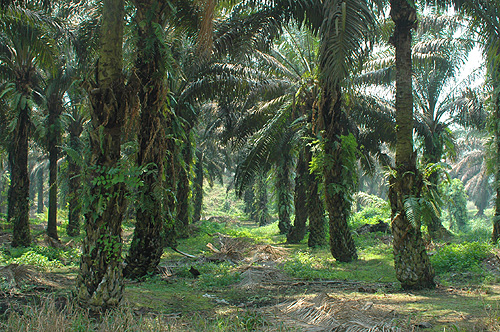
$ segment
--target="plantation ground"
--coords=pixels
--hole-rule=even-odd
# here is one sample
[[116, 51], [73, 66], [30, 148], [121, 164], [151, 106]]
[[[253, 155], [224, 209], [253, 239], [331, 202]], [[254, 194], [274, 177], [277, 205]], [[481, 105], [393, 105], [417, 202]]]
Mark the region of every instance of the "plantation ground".
[[[308, 249], [306, 239], [298, 245], [286, 245], [284, 236], [278, 234], [277, 223], [260, 228], [244, 219], [238, 201], [226, 195], [211, 194], [205, 209], [205, 220], [190, 229], [192, 237], [179, 240], [178, 250], [196, 257], [189, 257], [169, 249], [165, 251], [158, 273], [139, 281], [126, 281], [124, 305], [118, 310], [99, 316], [78, 308], [70, 299], [78, 268], [79, 258], [78, 239], [63, 238], [64, 247], [52, 248], [44, 238], [45, 215], [38, 215], [31, 221], [38, 246], [24, 249], [9, 248], [10, 232], [6, 224], [0, 236], [1, 253], [0, 330], [15, 331], [307, 331], [500, 331], [500, 285], [500, 250], [487, 243], [490, 226], [487, 219], [473, 219], [472, 209], [469, 231], [443, 243], [428, 241], [427, 248], [437, 275], [438, 287], [434, 290], [407, 292], [401, 289], [394, 273], [390, 234], [378, 233], [354, 234], [360, 259], [352, 263], [338, 263], [331, 257], [328, 248]], [[378, 206], [364, 206], [350, 220], [354, 231], [364, 224], [388, 220], [388, 209]], [[133, 223], [126, 223], [124, 228], [125, 252], [133, 234]], [[60, 234], [64, 234], [65, 215], [61, 214]]]
[[[304, 244], [286, 245], [275, 224], [262, 228], [225, 218], [213, 218], [192, 229], [196, 237], [180, 241], [178, 250], [198, 256], [191, 259], [171, 250], [166, 252], [158, 274], [139, 282], [127, 281], [125, 293], [125, 308], [115, 314], [130, 325], [134, 321], [139, 332], [148, 323], [152, 330], [197, 331], [250, 331], [254, 330], [307, 331], [320, 331], [335, 327], [339, 330], [349, 327], [367, 330], [376, 326], [411, 331], [419, 327], [431, 327], [427, 331], [473, 331], [494, 330], [498, 328], [500, 287], [496, 284], [498, 258], [493, 247], [481, 264], [464, 271], [438, 274], [439, 286], [434, 290], [407, 292], [400, 289], [392, 268], [390, 237], [381, 233], [356, 236], [361, 259], [351, 264], [340, 264], [331, 259], [327, 249], [308, 250]], [[4, 280], [1, 297], [2, 322], [6, 329], [36, 331], [41, 325], [37, 320], [57, 321], [52, 315], [59, 315], [66, 310], [76, 310], [71, 304], [70, 296], [77, 270], [76, 261], [69, 256], [64, 267], [62, 258], [47, 260], [44, 270], [11, 265], [0, 270]], [[39, 247], [20, 256], [25, 260], [40, 260], [56, 250]], [[31, 304], [43, 302], [48, 297], [50, 302], [44, 302], [46, 313], [36, 312]], [[25, 329], [12, 322], [32, 324], [32, 329]], [[67, 331], [78, 330], [73, 321], [67, 324]], [[66, 314], [66, 321], [84, 314], [80, 313]], [[189, 269], [196, 269], [201, 274], [196, 278]], [[89, 319], [95, 329], [100, 320]], [[156, 328], [154, 324], [159, 318], [162, 323]], [[435, 255], [446, 250], [440, 247]], [[9, 268], [14, 278], [9, 280]], [[51, 302], [54, 306], [50, 312]]]

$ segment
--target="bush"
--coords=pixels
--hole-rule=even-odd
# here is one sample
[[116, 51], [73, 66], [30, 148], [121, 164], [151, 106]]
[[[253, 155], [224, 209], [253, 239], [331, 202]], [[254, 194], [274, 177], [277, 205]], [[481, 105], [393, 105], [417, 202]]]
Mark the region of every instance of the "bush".
[[368, 206], [363, 208], [360, 212], [354, 213], [351, 218], [351, 223], [355, 229], [365, 224], [377, 224], [379, 220], [386, 222], [390, 222], [390, 216], [391, 212], [389, 207], [374, 207]]
[[486, 243], [474, 242], [470, 243], [454, 244], [447, 245], [438, 250], [438, 251], [435, 255], [431, 256], [431, 262], [437, 273], [456, 272], [462, 272], [477, 271], [481, 270], [481, 262], [489, 256], [492, 246]]
[[20, 264], [26, 264], [46, 268], [53, 268], [65, 266], [77, 266], [81, 255], [80, 250], [76, 248], [67, 249], [67, 250], [49, 247], [39, 246], [33, 246], [35, 247], [21, 248], [20, 249], [14, 248], [10, 249], [10, 251], [4, 251], [0, 257], [0, 261], [3, 261], [7, 264], [13, 263]]

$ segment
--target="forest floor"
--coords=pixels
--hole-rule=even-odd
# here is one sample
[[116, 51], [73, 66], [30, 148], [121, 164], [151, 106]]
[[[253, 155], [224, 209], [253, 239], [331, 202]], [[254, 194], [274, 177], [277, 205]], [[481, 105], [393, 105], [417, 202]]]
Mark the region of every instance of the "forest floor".
[[[162, 320], [162, 325], [173, 331], [492, 331], [500, 331], [500, 287], [498, 283], [500, 260], [495, 248], [482, 261], [480, 269], [437, 275], [437, 289], [407, 292], [400, 288], [393, 271], [390, 236], [382, 233], [363, 235], [356, 238], [361, 259], [352, 263], [338, 263], [331, 258], [327, 249], [308, 249], [304, 243], [297, 245], [286, 244], [283, 236], [278, 235], [276, 224], [260, 228], [228, 218], [212, 218], [191, 230], [194, 237], [179, 241], [178, 252], [167, 249], [157, 273], [139, 281], [126, 281], [124, 302], [134, 318], [151, 317]], [[26, 316], [26, 309], [44, 302], [48, 297], [59, 312], [70, 303], [77, 271], [77, 265], [40, 269], [34, 266], [11, 264], [0, 268], [0, 275], [10, 286], [3, 286], [0, 295], [0, 313], [4, 321], [14, 312]], [[438, 244], [429, 244], [429, 252], [440, 249]], [[9, 240], [8, 233], [0, 234], [1, 243]], [[129, 240], [132, 228], [126, 228], [124, 238]], [[40, 234], [40, 246], [45, 241]], [[188, 257], [181, 253], [188, 253], [196, 257]]]

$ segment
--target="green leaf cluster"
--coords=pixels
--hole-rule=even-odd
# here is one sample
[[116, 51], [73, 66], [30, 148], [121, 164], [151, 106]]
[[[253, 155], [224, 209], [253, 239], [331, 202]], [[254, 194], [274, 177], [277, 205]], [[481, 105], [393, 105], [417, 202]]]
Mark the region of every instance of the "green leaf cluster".
[[467, 242], [459, 244], [452, 244], [446, 245], [438, 250], [436, 254], [431, 256], [431, 262], [437, 273], [458, 272], [464, 272], [481, 270], [481, 262], [489, 256], [492, 248], [490, 244], [477, 242]]

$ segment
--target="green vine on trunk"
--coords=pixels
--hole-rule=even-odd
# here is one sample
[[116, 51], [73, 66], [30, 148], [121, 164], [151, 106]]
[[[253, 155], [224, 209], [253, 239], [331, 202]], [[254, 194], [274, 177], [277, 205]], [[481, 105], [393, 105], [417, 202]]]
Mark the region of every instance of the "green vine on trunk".
[[[342, 194], [347, 201], [351, 202], [352, 198], [352, 194], [356, 191], [358, 180], [356, 171], [357, 167], [357, 162], [359, 154], [358, 145], [356, 139], [352, 133], [348, 135], [341, 135], [339, 141], [333, 143], [334, 145], [334, 151], [340, 151], [337, 158], [340, 158], [342, 169], [340, 178], [342, 179], [340, 183], [331, 183], [328, 185], [328, 189], [332, 195], [338, 194]], [[334, 167], [337, 161], [335, 155], [326, 155], [324, 147], [328, 142], [325, 140], [316, 140], [310, 144], [321, 147], [311, 149], [314, 153], [310, 165], [310, 174], [322, 174], [322, 169]]]
[[122, 194], [119, 190], [115, 190], [116, 186], [120, 186], [129, 190], [125, 190], [125, 199], [129, 198], [136, 189], [144, 186], [141, 176], [155, 171], [155, 164], [149, 164], [141, 167], [131, 166], [123, 162], [119, 162], [116, 166], [110, 167], [100, 165], [88, 166], [87, 172], [94, 175], [90, 181], [90, 185], [86, 186], [87, 199], [84, 201], [83, 210], [85, 214], [88, 212], [93, 202], [98, 201], [97, 208], [92, 212], [95, 217], [100, 216], [106, 210], [107, 204], [113, 197], [117, 197]]

